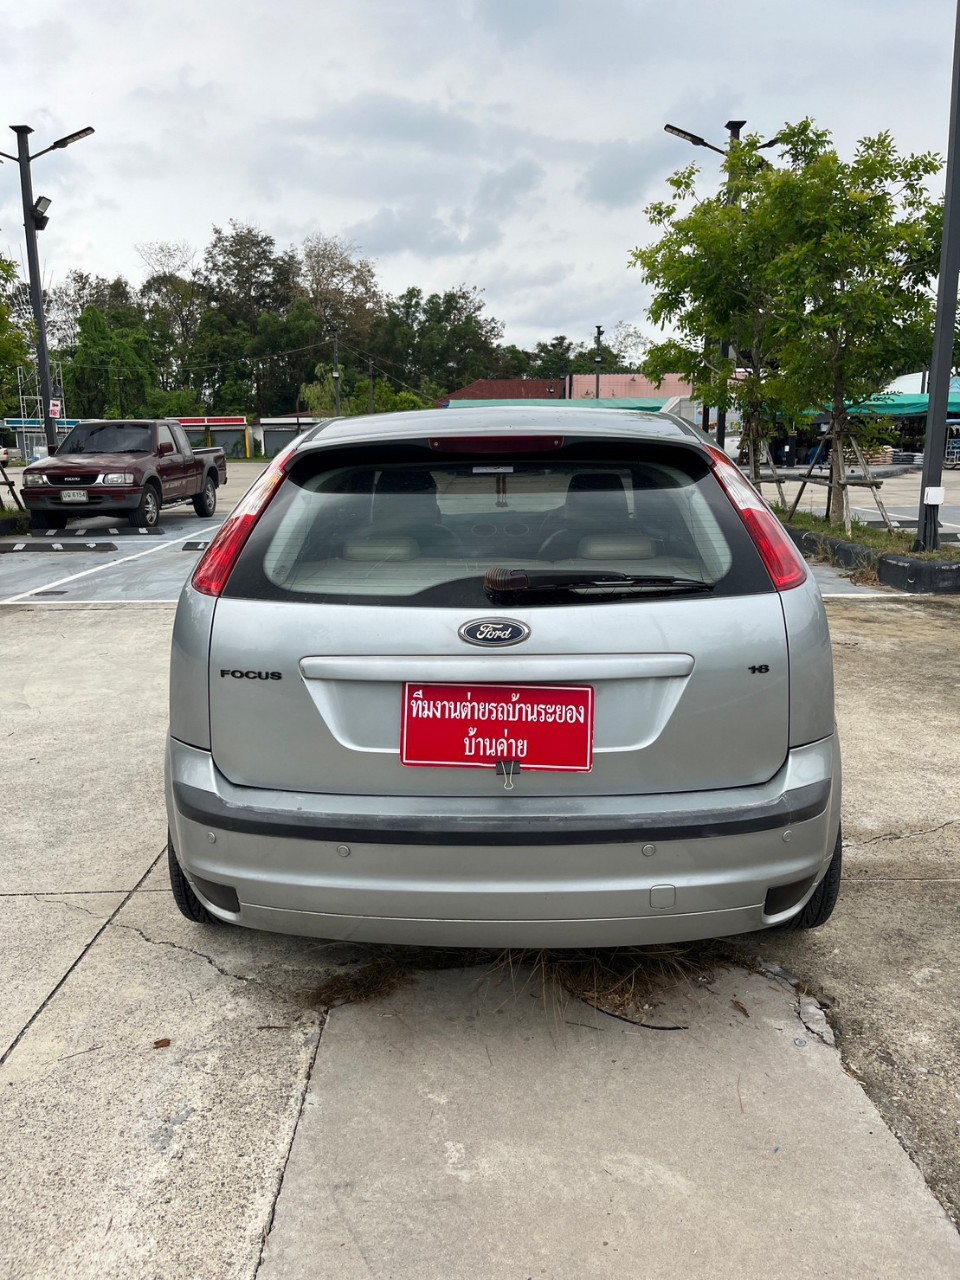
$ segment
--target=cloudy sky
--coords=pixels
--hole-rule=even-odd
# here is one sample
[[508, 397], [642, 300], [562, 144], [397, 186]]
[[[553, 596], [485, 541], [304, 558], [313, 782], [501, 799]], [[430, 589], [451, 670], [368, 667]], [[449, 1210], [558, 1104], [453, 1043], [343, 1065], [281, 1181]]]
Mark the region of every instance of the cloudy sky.
[[[52, 198], [49, 226], [40, 237], [45, 283], [57, 283], [71, 267], [141, 281], [145, 272], [137, 244], [184, 240], [202, 251], [212, 228], [233, 218], [263, 227], [284, 248], [315, 232], [344, 237], [375, 261], [381, 282], [392, 293], [415, 283], [428, 291], [466, 283], [484, 288], [488, 311], [505, 323], [507, 339], [526, 345], [559, 333], [589, 341], [595, 324], [644, 323], [644, 291], [627, 264], [629, 248], [650, 238], [642, 211], [672, 170], [696, 158], [712, 182], [721, 158], [663, 133], [668, 120], [722, 144], [726, 119], [745, 118], [750, 129], [770, 138], [782, 122], [812, 114], [847, 151], [859, 137], [888, 128], [906, 150], [946, 149], [954, 0], [739, 0], [735, 6], [704, 0], [255, 0], [21, 0], [5, 9], [2, 96], [8, 121], [34, 126], [33, 151], [89, 123], [97, 134], [32, 166], [35, 193]], [[0, 253], [24, 261], [17, 167], [6, 162], [0, 170]], [[8, 132], [0, 150], [16, 153], [16, 136]]]

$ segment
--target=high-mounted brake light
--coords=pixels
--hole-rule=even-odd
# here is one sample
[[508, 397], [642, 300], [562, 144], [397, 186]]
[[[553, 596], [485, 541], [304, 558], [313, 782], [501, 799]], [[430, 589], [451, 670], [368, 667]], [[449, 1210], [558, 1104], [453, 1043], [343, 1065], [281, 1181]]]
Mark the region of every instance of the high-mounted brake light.
[[727, 455], [717, 448], [708, 445], [712, 468], [719, 483], [736, 510], [759, 553], [776, 590], [782, 592], [799, 586], [806, 580], [808, 572], [806, 564], [780, 522], [757, 492]]
[[550, 452], [562, 448], [564, 442], [563, 437], [552, 435], [539, 435], [529, 436], [508, 434], [500, 436], [471, 436], [430, 438], [430, 449], [452, 453], [491, 454]]
[[243, 548], [255, 526], [282, 483], [293, 457], [293, 450], [289, 449], [277, 456], [254, 483], [228, 517], [199, 562], [191, 580], [193, 588], [204, 594], [217, 597], [221, 595]]

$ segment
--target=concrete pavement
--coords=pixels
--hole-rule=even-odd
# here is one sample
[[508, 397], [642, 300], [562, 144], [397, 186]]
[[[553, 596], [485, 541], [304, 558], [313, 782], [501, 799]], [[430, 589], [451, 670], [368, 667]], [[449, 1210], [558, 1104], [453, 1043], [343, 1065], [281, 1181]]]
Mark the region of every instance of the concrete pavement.
[[[0, 1143], [8, 1156], [0, 1186], [0, 1275], [24, 1279], [116, 1277], [392, 1276], [665, 1275], [958, 1275], [957, 1237], [917, 1170], [836, 1052], [818, 1040], [814, 1010], [798, 1019], [795, 992], [774, 979], [735, 968], [664, 994], [651, 1019], [686, 1031], [641, 1030], [530, 988], [498, 987], [498, 969], [431, 973], [388, 998], [326, 1011], [322, 984], [370, 968], [390, 979], [391, 955], [227, 929], [202, 930], [179, 917], [166, 893], [160, 778], [171, 607], [11, 605], [4, 612], [4, 856], [0, 863], [0, 960], [6, 999], [0, 1019]], [[952, 601], [837, 601], [830, 603], [846, 759], [847, 873], [836, 918], [822, 931], [785, 940], [744, 938], [744, 958], [777, 957], [828, 998], [849, 1070], [865, 1083], [946, 1204], [960, 1204], [957, 1146], [957, 861], [960, 687], [949, 676], [960, 611]]]
[[960, 1240], [858, 1084], [840, 1070], [837, 1054], [797, 1012], [795, 991], [763, 975], [731, 970], [704, 986], [675, 987], [649, 1016], [653, 1029], [630, 1026], [544, 988], [529, 974], [479, 976], [474, 970], [435, 974], [375, 1007], [353, 1007], [332, 1013], [283, 1183], [260, 1280], [355, 1280], [393, 1276], [432, 1280], [546, 1276], [553, 1280], [649, 1276], [667, 1280], [695, 1277], [952, 1278], [960, 1272]]

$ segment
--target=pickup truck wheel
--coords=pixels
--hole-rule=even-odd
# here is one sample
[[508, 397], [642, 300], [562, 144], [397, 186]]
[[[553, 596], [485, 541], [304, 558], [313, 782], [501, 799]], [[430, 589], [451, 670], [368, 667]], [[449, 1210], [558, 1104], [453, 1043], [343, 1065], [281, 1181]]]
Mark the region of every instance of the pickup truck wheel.
[[136, 528], [154, 528], [159, 521], [160, 499], [156, 486], [148, 483], [144, 488], [138, 507], [130, 512], [128, 516], [129, 524]]
[[193, 922], [203, 924], [216, 924], [220, 923], [206, 908], [194, 892], [178, 861], [168, 831], [168, 843], [167, 847], [169, 876], [172, 893], [176, 904], [182, 915]]
[[196, 514], [201, 518], [209, 518], [215, 513], [217, 501], [217, 487], [212, 477], [208, 476], [200, 493], [193, 498], [193, 504]]

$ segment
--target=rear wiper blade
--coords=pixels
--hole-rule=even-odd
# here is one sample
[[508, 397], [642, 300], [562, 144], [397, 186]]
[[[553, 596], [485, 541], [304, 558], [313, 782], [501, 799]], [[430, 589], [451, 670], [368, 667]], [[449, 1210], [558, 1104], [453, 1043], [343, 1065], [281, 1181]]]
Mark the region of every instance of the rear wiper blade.
[[586, 575], [577, 571], [540, 573], [517, 569], [491, 568], [485, 575], [483, 585], [484, 592], [490, 597], [507, 598], [539, 592], [574, 591], [620, 591], [624, 590], [712, 591], [715, 584], [692, 578], [673, 575], [631, 574], [612, 572]]

